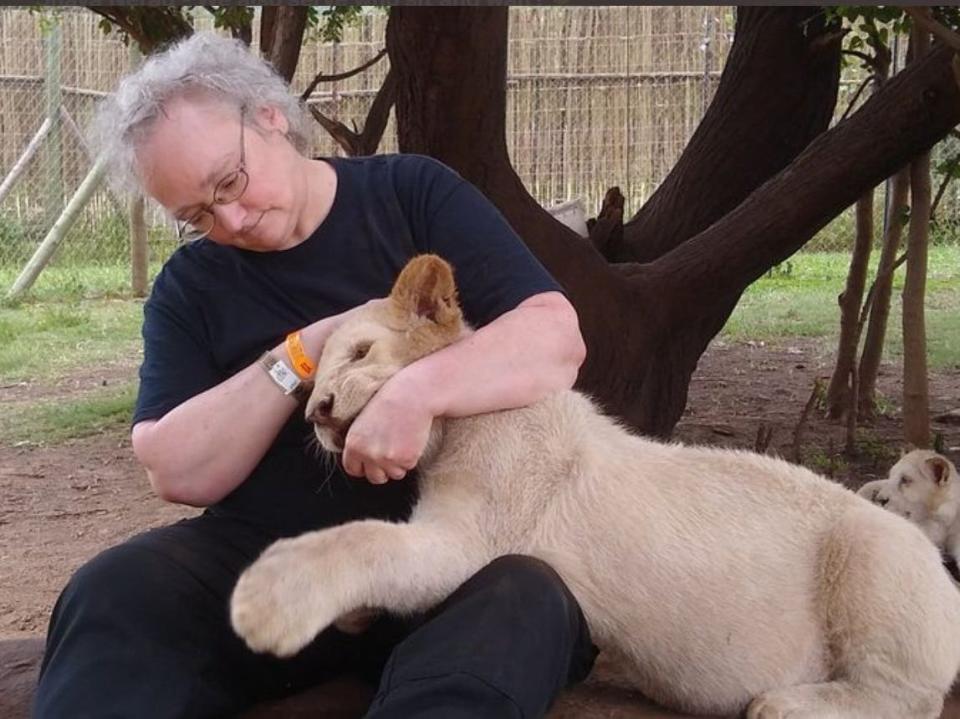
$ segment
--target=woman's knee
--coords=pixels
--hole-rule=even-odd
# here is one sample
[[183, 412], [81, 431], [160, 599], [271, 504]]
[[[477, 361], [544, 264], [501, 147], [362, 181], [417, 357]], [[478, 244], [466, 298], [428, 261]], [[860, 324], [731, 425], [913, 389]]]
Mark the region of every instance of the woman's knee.
[[132, 542], [110, 548], [102, 552], [82, 566], [73, 574], [60, 596], [52, 618], [52, 624], [60, 620], [64, 614], [72, 616], [79, 614], [99, 616], [121, 615], [125, 608], [137, 613], [148, 606], [165, 603], [169, 593], [164, 592], [164, 577], [169, 571], [163, 564], [163, 559]]
[[534, 557], [523, 555], [504, 555], [494, 560], [478, 573], [477, 577], [492, 591], [505, 597], [523, 599], [523, 605], [529, 606], [532, 612], [543, 616], [549, 620], [559, 620], [578, 621], [581, 614], [579, 605], [559, 574], [548, 564]]
[[144, 626], [168, 619], [182, 620], [184, 606], [202, 607], [205, 602], [214, 601], [221, 610], [233, 576], [217, 567], [210, 556], [216, 553], [196, 544], [191, 527], [173, 525], [147, 532], [102, 552], [78, 569], [71, 578], [57, 603], [51, 622], [51, 627], [65, 616], [92, 619], [102, 619], [111, 625], [124, 623], [125, 618]]
[[512, 617], [513, 629], [530, 638], [539, 637], [539, 643], [553, 643], [557, 656], [569, 656], [568, 682], [576, 682], [586, 677], [593, 665], [597, 652], [591, 638], [587, 622], [576, 599], [558, 573], [548, 564], [536, 558], [524, 555], [505, 555], [488, 564], [476, 577], [495, 595], [490, 601], [509, 610], [502, 613]]

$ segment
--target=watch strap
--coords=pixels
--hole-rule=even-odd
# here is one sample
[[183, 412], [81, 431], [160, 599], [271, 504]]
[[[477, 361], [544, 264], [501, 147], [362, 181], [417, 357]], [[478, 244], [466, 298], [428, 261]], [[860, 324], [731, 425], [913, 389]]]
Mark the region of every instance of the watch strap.
[[287, 335], [285, 342], [287, 352], [292, 362], [292, 367], [302, 381], [311, 379], [315, 371], [315, 365], [312, 360], [308, 357], [304, 348], [300, 331], [295, 331]]
[[298, 400], [305, 399], [309, 394], [310, 390], [308, 385], [298, 377], [297, 373], [284, 361], [268, 350], [260, 356], [258, 362], [275, 384], [287, 395], [292, 396]]

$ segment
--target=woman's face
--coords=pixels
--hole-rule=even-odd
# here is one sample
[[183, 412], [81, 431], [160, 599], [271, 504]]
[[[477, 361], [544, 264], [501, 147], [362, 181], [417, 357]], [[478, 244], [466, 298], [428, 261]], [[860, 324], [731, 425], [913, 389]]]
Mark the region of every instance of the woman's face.
[[[139, 146], [136, 155], [145, 190], [180, 221], [187, 221], [204, 211], [211, 213], [216, 221], [206, 237], [218, 243], [256, 251], [282, 250], [295, 245], [305, 237], [299, 220], [304, 213], [307, 183], [305, 160], [286, 139], [287, 121], [283, 114], [271, 106], [244, 110], [245, 126], [241, 128], [241, 111], [237, 108], [210, 100], [181, 98], [165, 104], [165, 112]], [[236, 198], [234, 192], [223, 193], [224, 184], [242, 167], [248, 179], [245, 190]], [[217, 186], [221, 188], [219, 199], [228, 201], [214, 203]]]

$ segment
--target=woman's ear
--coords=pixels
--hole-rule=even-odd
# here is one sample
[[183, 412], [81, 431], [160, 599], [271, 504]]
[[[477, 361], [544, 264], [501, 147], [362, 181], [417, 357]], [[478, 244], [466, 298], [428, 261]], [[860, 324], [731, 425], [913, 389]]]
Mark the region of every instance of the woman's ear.
[[289, 129], [289, 122], [283, 112], [276, 107], [271, 105], [261, 105], [253, 114], [253, 120], [259, 127], [268, 132], [273, 131], [278, 131], [281, 135], [286, 135]]

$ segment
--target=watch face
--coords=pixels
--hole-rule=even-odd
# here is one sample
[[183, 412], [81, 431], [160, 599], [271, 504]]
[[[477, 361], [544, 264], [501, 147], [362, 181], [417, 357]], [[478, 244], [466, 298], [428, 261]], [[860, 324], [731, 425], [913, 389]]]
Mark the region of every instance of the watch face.
[[291, 394], [302, 384], [299, 378], [287, 364], [270, 353], [263, 355], [263, 364], [268, 373], [277, 385], [281, 387], [286, 394]]

